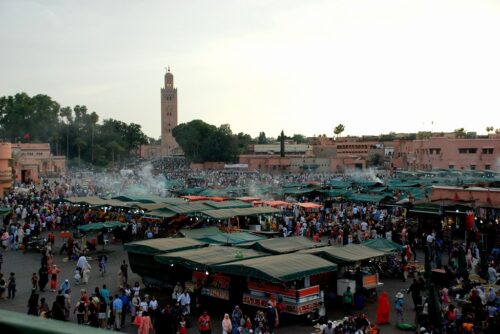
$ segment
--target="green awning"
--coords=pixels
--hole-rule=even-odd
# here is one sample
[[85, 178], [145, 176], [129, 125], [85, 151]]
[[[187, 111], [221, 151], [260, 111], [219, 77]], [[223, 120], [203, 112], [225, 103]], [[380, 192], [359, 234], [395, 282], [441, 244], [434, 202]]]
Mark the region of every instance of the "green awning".
[[226, 219], [238, 216], [266, 215], [272, 214], [281, 212], [277, 209], [272, 207], [262, 206], [264, 207], [255, 207], [239, 208], [229, 209], [207, 210], [201, 213], [205, 215], [215, 219]]
[[329, 184], [331, 188], [340, 189], [346, 189], [352, 186], [352, 182], [348, 181], [338, 180], [331, 180], [329, 183]]
[[260, 241], [266, 238], [246, 232], [234, 232], [232, 233], [220, 233], [206, 236], [198, 238], [197, 240], [213, 244], [218, 244], [237, 245], [246, 243]]
[[266, 252], [273, 254], [282, 254], [296, 252], [296, 251], [320, 247], [325, 246], [325, 244], [314, 242], [312, 240], [305, 237], [289, 237], [285, 238], [277, 238], [261, 240], [254, 243], [248, 244], [244, 247], [254, 248], [253, 249]]
[[209, 228], [185, 229], [181, 230], [180, 233], [185, 236], [190, 238], [209, 243], [220, 244], [228, 244], [233, 245], [251, 242], [259, 241], [264, 239], [264, 237], [256, 235], [246, 232], [242, 232], [224, 233], [216, 227], [207, 227]]
[[392, 198], [392, 194], [390, 195], [386, 193], [382, 194], [372, 195], [373, 194], [356, 193], [352, 193], [347, 195], [346, 194], [346, 199], [356, 202], [363, 202], [378, 203], [387, 198]]
[[337, 265], [313, 255], [293, 253], [287, 254], [263, 257], [216, 265], [212, 266], [212, 270], [219, 273], [237, 276], [248, 277], [274, 283], [280, 283], [287, 282], [303, 278], [312, 275], [334, 272], [337, 270]]
[[238, 200], [230, 200], [226, 201], [219, 202], [211, 201], [207, 201], [203, 202], [207, 205], [210, 206], [215, 209], [226, 209], [243, 208], [247, 208], [252, 207], [252, 204]]
[[169, 210], [153, 210], [145, 214], [148, 216], [163, 218], [169, 218], [177, 215], [176, 213]]
[[12, 208], [6, 207], [1, 207], [0, 210], [0, 214], [4, 214], [9, 212], [13, 209]]
[[423, 203], [425, 204], [421, 204], [413, 205], [409, 210], [409, 212], [416, 213], [430, 214], [434, 215], [438, 215], [442, 214], [442, 210], [440, 205], [439, 204], [429, 203]]
[[372, 248], [367, 247], [363, 245], [357, 244], [351, 244], [346, 246], [341, 247], [335, 246], [330, 246], [314, 249], [300, 251], [301, 254], [313, 254], [332, 262], [342, 265], [347, 264], [351, 264], [356, 262], [384, 256], [386, 255], [386, 253], [378, 251]]
[[157, 239], [152, 239], [139, 241], [125, 244], [124, 249], [128, 252], [143, 254], [149, 254], [147, 255], [178, 251], [194, 248], [198, 248], [206, 246], [207, 244], [203, 242], [189, 238], [159, 238]]
[[78, 226], [77, 229], [83, 232], [95, 231], [105, 229], [112, 229], [119, 228], [127, 226], [127, 224], [122, 222], [116, 221], [107, 221], [109, 222], [104, 222], [90, 223], [83, 225]]
[[214, 245], [207, 247], [157, 255], [155, 257], [156, 262], [167, 265], [180, 265], [192, 270], [205, 271], [209, 269], [212, 265], [225, 263], [258, 257], [266, 256], [267, 254], [251, 250], [232, 247]]
[[195, 201], [197, 202], [188, 202], [183, 204], [173, 205], [169, 205], [167, 206], [168, 210], [172, 211], [179, 214], [189, 214], [200, 213], [200, 212], [213, 209], [213, 208], [200, 201]]
[[387, 239], [383, 238], [376, 238], [368, 240], [362, 242], [362, 245], [375, 249], [379, 251], [387, 253], [398, 252], [402, 251], [403, 246], [399, 244]]
[[65, 334], [69, 333], [76, 334], [105, 334], [110, 332], [105, 330], [86, 326], [77, 325], [76, 323], [47, 319], [42, 319], [38, 317], [24, 314], [23, 313], [8, 311], [0, 308], [0, 332], [7, 334]]

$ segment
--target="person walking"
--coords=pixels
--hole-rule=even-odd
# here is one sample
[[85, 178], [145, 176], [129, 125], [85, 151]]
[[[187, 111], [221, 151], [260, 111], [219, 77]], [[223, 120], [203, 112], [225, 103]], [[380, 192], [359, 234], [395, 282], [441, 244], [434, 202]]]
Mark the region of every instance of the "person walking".
[[74, 313], [76, 313], [77, 317], [77, 323], [80, 325], [84, 324], [87, 311], [87, 306], [84, 298], [82, 296], [79, 301], [75, 306]]
[[140, 324], [138, 328], [138, 334], [149, 334], [153, 329], [152, 323], [148, 313], [149, 312], [145, 311], [142, 314], [141, 320]]
[[396, 297], [395, 303], [395, 307], [396, 315], [397, 319], [396, 324], [402, 323], [404, 319], [403, 315], [404, 295], [402, 292], [398, 292], [395, 297]]
[[57, 287], [57, 280], [58, 276], [61, 271], [56, 265], [57, 264], [53, 264], [51, 269], [50, 270], [50, 281], [51, 291], [54, 292], [56, 291]]
[[211, 334], [211, 327], [212, 329], [211, 319], [207, 312], [208, 311], [204, 311], [202, 315], [198, 318], [198, 329], [200, 334]]
[[229, 314], [226, 313], [222, 321], [222, 333], [225, 334], [231, 334], [232, 332], [232, 323], [230, 317], [229, 319]]
[[13, 299], [15, 298], [16, 288], [16, 280], [15, 273], [13, 272], [11, 272], [9, 277], [8, 280], [8, 299]]
[[121, 330], [121, 324], [123, 307], [123, 303], [122, 301], [117, 294], [115, 294], [112, 306], [115, 318], [114, 324], [114, 328], [117, 330]]
[[383, 291], [379, 297], [378, 301], [376, 317], [376, 323], [379, 325], [385, 324], [389, 323], [390, 311], [390, 305], [389, 300], [387, 294], [387, 292]]
[[32, 289], [32, 292], [28, 301], [28, 313], [26, 314], [31, 315], [38, 316], [39, 314], [39, 303], [38, 301], [39, 295], [36, 291], [36, 289]]
[[38, 282], [39, 289], [41, 292], [45, 291], [45, 288], [49, 280], [49, 276], [48, 269], [46, 265], [42, 265], [38, 272], [39, 279]]
[[128, 265], [124, 259], [121, 266], [120, 265], [121, 281], [121, 286], [124, 287], [127, 285], [128, 281]]

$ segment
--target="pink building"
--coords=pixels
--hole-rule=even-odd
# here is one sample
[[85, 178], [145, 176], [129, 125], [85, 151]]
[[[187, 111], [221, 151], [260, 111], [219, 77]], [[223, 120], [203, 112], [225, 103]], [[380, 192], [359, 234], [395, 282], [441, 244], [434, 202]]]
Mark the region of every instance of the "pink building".
[[0, 194], [4, 194], [5, 190], [11, 188], [12, 184], [12, 170], [10, 164], [12, 152], [11, 154], [11, 144], [9, 143], [1, 142], [0, 145]]
[[497, 170], [500, 166], [500, 137], [491, 137], [487, 138], [461, 139], [455, 139], [443, 137], [432, 137], [428, 139], [408, 140], [395, 140], [391, 162], [391, 168], [418, 170], [446, 169], [467, 170]]
[[157, 144], [149, 144], [147, 145], [140, 145], [139, 152], [140, 150], [140, 157], [145, 159], [149, 159], [159, 157], [161, 156], [161, 145]]
[[11, 144], [12, 158], [12, 169], [14, 173], [14, 179], [19, 182], [39, 182], [39, 178], [42, 177], [58, 176], [65, 173], [66, 169], [66, 160], [65, 156], [53, 156], [50, 150], [50, 144], [46, 143], [17, 143]]

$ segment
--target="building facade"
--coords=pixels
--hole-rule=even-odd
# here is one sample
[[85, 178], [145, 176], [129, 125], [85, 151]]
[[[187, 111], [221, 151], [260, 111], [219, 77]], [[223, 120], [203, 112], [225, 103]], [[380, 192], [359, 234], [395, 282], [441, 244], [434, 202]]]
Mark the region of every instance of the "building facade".
[[0, 142], [0, 194], [4, 194], [6, 190], [12, 187], [12, 170], [10, 162], [12, 155], [11, 144], [4, 142]]
[[13, 179], [17, 182], [29, 183], [32, 182], [37, 183], [40, 181], [40, 177], [54, 177], [62, 175], [66, 172], [66, 156], [53, 156], [50, 149], [50, 144], [46, 143], [16, 143], [11, 145], [12, 162], [11, 165], [14, 175]]
[[496, 136], [491, 136], [488, 138], [462, 138], [458, 139], [443, 137], [433, 137], [426, 139], [419, 139], [410, 141], [406, 140], [395, 140], [393, 144], [393, 149], [391, 161], [391, 167], [396, 169], [421, 170], [446, 169], [457, 170], [498, 170], [500, 167], [500, 137]]
[[174, 137], [173, 138], [172, 130], [178, 125], [178, 109], [177, 88], [174, 88], [174, 78], [169, 67], [164, 77], [164, 86], [161, 90], [161, 155], [164, 156], [178, 154], [179, 149]]

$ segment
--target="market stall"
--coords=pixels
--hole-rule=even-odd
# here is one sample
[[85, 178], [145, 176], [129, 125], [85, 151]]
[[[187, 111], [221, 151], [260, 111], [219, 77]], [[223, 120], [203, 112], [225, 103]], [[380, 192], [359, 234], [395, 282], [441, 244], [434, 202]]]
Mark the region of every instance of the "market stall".
[[[337, 264], [342, 267], [339, 276], [339, 280], [337, 283], [337, 294], [341, 295], [349, 285], [354, 292], [361, 286], [366, 290], [373, 290], [383, 285], [379, 280], [378, 274], [374, 267], [369, 265], [363, 265], [364, 262], [374, 258], [386, 256], [386, 253], [358, 244], [352, 244], [342, 247], [330, 246], [314, 249], [300, 251], [300, 253], [307, 254], [313, 254], [320, 257]], [[349, 282], [345, 282], [346, 278]]]
[[311, 239], [304, 237], [288, 237], [286, 238], [275, 238], [262, 240], [250, 243], [241, 244], [240, 247], [244, 247], [262, 251], [273, 254], [282, 254], [295, 252], [300, 250], [311, 249], [326, 246], [326, 243], [320, 243], [311, 241]]
[[[243, 249], [216, 245], [212, 245], [204, 248], [186, 250], [177, 252], [162, 254], [155, 256], [155, 260], [160, 266], [175, 267], [176, 272], [184, 272], [190, 275], [190, 280], [185, 281], [185, 286], [190, 292], [194, 292], [195, 287], [199, 287], [201, 295], [220, 299], [229, 300], [231, 294], [230, 290], [231, 278], [219, 273], [213, 273], [212, 266], [225, 263], [267, 256], [268, 254], [249, 249]], [[179, 266], [189, 270], [179, 269]]]
[[132, 272], [136, 273], [141, 276], [146, 284], [153, 283], [157, 284], [168, 278], [160, 272], [158, 272], [158, 267], [154, 260], [154, 256], [158, 254], [180, 251], [194, 248], [198, 248], [207, 246], [207, 243], [189, 238], [159, 238], [139, 241], [125, 244], [124, 248], [128, 253], [129, 262]]
[[287, 313], [298, 315], [308, 314], [318, 307], [323, 298], [320, 285], [316, 283], [316, 276], [336, 272], [337, 265], [313, 255], [292, 253], [244, 260], [240, 261], [212, 266], [214, 271], [221, 274], [246, 278], [246, 287], [243, 291], [242, 300], [243, 304], [259, 307], [266, 307], [269, 301], [282, 301]]

